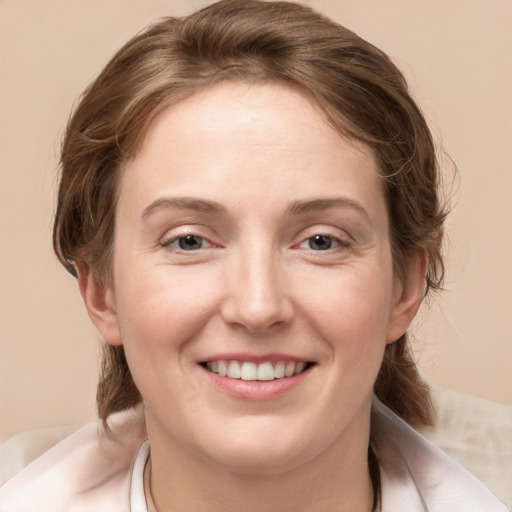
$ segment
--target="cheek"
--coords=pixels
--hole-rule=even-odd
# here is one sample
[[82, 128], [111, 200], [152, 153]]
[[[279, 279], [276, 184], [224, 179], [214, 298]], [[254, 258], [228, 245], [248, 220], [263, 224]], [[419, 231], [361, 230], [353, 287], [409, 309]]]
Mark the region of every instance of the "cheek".
[[[175, 376], [195, 365], [195, 361], [191, 361], [186, 350], [199, 336], [212, 311], [212, 295], [206, 291], [219, 288], [210, 281], [197, 281], [188, 270], [177, 272], [167, 267], [157, 267], [149, 271], [131, 266], [132, 277], [122, 281], [118, 279], [116, 288], [118, 321], [127, 360], [133, 378], [144, 399], [151, 402], [159, 397], [163, 390], [168, 390], [170, 381], [175, 383]], [[192, 391], [173, 385], [173, 389], [184, 397]], [[166, 400], [171, 400], [172, 392], [167, 391]]]
[[[193, 338], [194, 334], [200, 330], [214, 306], [215, 298], [215, 290], [219, 289], [218, 280], [208, 272], [201, 272], [196, 269], [184, 267], [177, 270], [165, 265], [154, 266], [147, 269], [135, 263], [118, 264], [117, 283], [115, 291], [119, 325], [124, 344], [127, 350], [149, 351], [156, 346], [160, 345], [172, 348], [183, 340]], [[130, 268], [130, 273], [124, 272]]]
[[332, 387], [341, 388], [340, 392], [358, 395], [362, 386], [371, 389], [380, 368], [386, 344], [386, 338], [392, 307], [393, 295], [391, 271], [379, 267], [374, 270], [370, 268], [360, 272], [349, 273], [339, 272], [337, 276], [323, 281], [324, 285], [321, 290], [310, 285], [308, 290], [314, 290], [314, 297], [310, 296], [309, 316], [313, 329], [322, 339], [330, 355], [331, 361], [336, 370], [332, 375]]
[[350, 339], [357, 340], [358, 344], [371, 344], [376, 340], [384, 342], [392, 308], [393, 297], [392, 274], [384, 268], [367, 268], [357, 271], [338, 271], [322, 281], [322, 287], [315, 286], [311, 283], [305, 287], [308, 291], [305, 297], [310, 296], [306, 300], [317, 321], [317, 327], [319, 331], [327, 331], [330, 338], [336, 339], [336, 333], [340, 333], [339, 340], [343, 342], [343, 334], [351, 334]]

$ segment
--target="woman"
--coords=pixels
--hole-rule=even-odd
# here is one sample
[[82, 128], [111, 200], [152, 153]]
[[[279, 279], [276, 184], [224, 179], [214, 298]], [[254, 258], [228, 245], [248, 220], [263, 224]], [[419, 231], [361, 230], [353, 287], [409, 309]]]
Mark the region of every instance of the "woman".
[[428, 388], [422, 381], [409, 354], [406, 332], [424, 296], [441, 285], [443, 268], [440, 250], [445, 212], [438, 198], [438, 171], [431, 134], [399, 71], [382, 52], [342, 27], [296, 4], [227, 0], [182, 19], [163, 19], [127, 43], [86, 91], [69, 123], [62, 150], [62, 172], [53, 241], [58, 258], [76, 277], [90, 317], [106, 342], [98, 393], [98, 410], [104, 428], [87, 427], [54, 448], [0, 491], [0, 510], [118, 510], [123, 511], [280, 510], [401, 511], [506, 510], [482, 485], [408, 427], [431, 425], [432, 413]]

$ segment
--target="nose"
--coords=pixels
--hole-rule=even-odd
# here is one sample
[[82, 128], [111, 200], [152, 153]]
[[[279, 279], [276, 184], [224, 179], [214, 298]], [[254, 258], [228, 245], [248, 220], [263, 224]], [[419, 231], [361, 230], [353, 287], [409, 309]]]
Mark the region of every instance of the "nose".
[[269, 250], [255, 250], [239, 251], [228, 271], [229, 275], [226, 281], [226, 293], [221, 313], [225, 322], [233, 325], [237, 324], [254, 333], [262, 332], [276, 325], [283, 325], [289, 322], [293, 315], [293, 308], [289, 290], [286, 285], [284, 272], [278, 255]]

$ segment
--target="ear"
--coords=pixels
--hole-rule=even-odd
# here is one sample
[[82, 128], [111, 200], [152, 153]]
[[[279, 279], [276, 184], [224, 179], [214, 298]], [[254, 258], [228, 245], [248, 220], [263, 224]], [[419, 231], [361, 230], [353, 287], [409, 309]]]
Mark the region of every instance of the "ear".
[[390, 317], [386, 339], [386, 343], [390, 344], [399, 339], [407, 330], [415, 316], [422, 301], [426, 280], [427, 258], [424, 251], [416, 251], [409, 256], [408, 263], [409, 261], [408, 273], [404, 281], [396, 279], [395, 283], [394, 298], [394, 305]]
[[89, 316], [96, 327], [106, 342], [112, 345], [122, 345], [122, 338], [119, 330], [118, 319], [115, 307], [114, 296], [111, 288], [91, 270], [87, 264], [77, 265], [77, 269], [79, 288]]

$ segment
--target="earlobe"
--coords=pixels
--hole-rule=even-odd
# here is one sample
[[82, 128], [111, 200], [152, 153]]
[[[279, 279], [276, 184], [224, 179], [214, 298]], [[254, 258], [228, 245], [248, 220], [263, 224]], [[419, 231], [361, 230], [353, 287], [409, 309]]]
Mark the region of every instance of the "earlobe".
[[119, 329], [117, 313], [115, 307], [115, 302], [111, 287], [107, 286], [102, 280], [95, 275], [88, 265], [82, 264], [77, 266], [79, 288], [85, 305], [90, 318], [106, 342], [112, 345], [122, 345], [122, 340]]
[[409, 272], [404, 282], [397, 282], [395, 286], [395, 302], [392, 310], [386, 339], [386, 343], [392, 343], [399, 339], [409, 327], [417, 312], [422, 300], [425, 288], [427, 263], [427, 258], [424, 251], [415, 251], [409, 258]]

